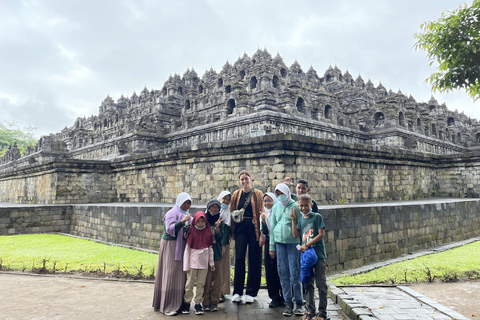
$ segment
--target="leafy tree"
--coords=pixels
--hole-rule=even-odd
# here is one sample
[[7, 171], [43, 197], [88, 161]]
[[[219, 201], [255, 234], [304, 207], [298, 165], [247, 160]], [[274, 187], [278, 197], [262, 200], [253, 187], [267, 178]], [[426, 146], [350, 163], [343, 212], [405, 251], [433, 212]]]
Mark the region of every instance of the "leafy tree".
[[436, 61], [438, 64], [437, 70], [428, 77], [425, 82], [431, 82], [433, 91], [448, 92], [454, 89], [465, 89], [468, 95], [476, 101], [480, 96], [480, 0], [474, 0], [470, 7], [464, 4], [452, 12], [444, 12], [438, 20], [426, 22], [420, 26], [423, 32], [414, 35], [417, 41], [413, 48], [426, 51], [430, 66]]
[[9, 146], [13, 146], [15, 142], [20, 150], [22, 156], [24, 154], [28, 146], [35, 147], [36, 141], [34, 134], [37, 129], [31, 126], [23, 128], [16, 122], [5, 122], [5, 124], [0, 124], [0, 157], [4, 155]]

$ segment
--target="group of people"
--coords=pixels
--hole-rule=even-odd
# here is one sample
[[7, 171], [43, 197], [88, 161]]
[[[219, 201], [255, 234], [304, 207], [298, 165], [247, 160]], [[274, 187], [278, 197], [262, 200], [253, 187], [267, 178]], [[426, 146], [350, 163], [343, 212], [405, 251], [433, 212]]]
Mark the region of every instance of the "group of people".
[[[291, 179], [277, 185], [274, 193], [269, 192], [265, 193], [253, 187], [251, 174], [244, 169], [238, 175], [241, 188], [234, 192], [224, 191], [216, 198], [208, 202], [205, 212], [200, 211], [191, 216], [188, 211], [192, 204], [191, 197], [186, 193], [179, 193], [175, 205], [164, 217], [164, 233], [161, 241], [155, 281], [153, 304], [154, 309], [167, 315], [188, 314], [194, 299], [194, 313], [199, 315], [207, 311], [218, 311], [218, 304], [225, 301], [225, 296], [230, 293], [230, 241], [234, 239], [235, 251], [235, 263], [232, 301], [237, 303], [242, 302], [245, 288], [245, 303], [253, 303], [260, 289], [262, 257], [262, 247], [265, 246], [264, 262], [268, 294], [272, 300], [268, 306], [272, 308], [284, 306], [283, 315], [288, 316], [296, 315], [303, 316], [303, 320], [322, 320], [327, 319], [326, 255], [324, 241], [325, 224], [315, 202], [308, 194], [308, 181], [299, 179], [295, 187], [297, 194], [292, 194], [288, 185]], [[319, 295], [319, 310], [315, 313], [314, 290], [315, 282]], [[247, 247], [248, 249], [248, 266], [246, 288], [245, 284]]]

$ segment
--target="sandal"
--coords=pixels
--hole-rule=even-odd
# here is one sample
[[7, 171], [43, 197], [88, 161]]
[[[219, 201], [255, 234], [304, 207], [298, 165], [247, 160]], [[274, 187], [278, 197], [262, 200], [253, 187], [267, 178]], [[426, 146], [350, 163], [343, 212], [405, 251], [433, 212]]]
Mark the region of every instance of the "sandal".
[[310, 319], [315, 320], [326, 320], [326, 319], [320, 316], [318, 312], [313, 318]]
[[303, 315], [302, 320], [312, 320], [314, 316], [314, 314], [309, 312], [307, 312], [307, 313]]

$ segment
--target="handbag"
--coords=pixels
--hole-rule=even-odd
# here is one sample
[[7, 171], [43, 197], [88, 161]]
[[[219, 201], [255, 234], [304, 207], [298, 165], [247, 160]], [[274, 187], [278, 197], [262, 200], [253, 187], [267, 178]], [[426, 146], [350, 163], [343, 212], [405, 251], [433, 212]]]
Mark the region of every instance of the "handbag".
[[238, 210], [233, 210], [235, 211], [231, 212], [231, 216], [232, 220], [236, 223], [240, 223], [243, 221], [244, 217], [244, 213], [247, 206], [249, 205], [254, 190], [252, 187], [252, 189], [244, 204], [243, 208], [242, 208]]

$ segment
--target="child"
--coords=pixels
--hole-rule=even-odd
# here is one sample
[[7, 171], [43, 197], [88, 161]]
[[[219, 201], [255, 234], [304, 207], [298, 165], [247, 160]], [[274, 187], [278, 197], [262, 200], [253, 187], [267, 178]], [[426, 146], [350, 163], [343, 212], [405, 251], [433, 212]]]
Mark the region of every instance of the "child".
[[[303, 179], [299, 179], [295, 187], [296, 194], [292, 194], [291, 196], [294, 201], [298, 201], [299, 196], [304, 194], [308, 194], [310, 191], [309, 185], [307, 180]], [[313, 206], [312, 208], [313, 212], [319, 212], [318, 207], [316, 202], [313, 198], [312, 200]], [[288, 177], [284, 179], [286, 185], [293, 185], [293, 183], [291, 183], [291, 177]]]
[[193, 298], [193, 287], [196, 286], [195, 303], [195, 314], [200, 315], [204, 313], [201, 303], [209, 265], [211, 272], [215, 270], [213, 258], [213, 251], [212, 247], [213, 241], [211, 230], [206, 218], [205, 213], [198, 211], [194, 216], [187, 240], [187, 243], [184, 254], [184, 258], [183, 269], [187, 275], [187, 280], [185, 288], [184, 302], [182, 308], [182, 313], [186, 314], [190, 313], [190, 304]]
[[[291, 199], [289, 187], [285, 184], [281, 183], [276, 187], [275, 191], [278, 203], [273, 206], [272, 210], [270, 234], [269, 253], [272, 259], [277, 259], [277, 267], [285, 303], [283, 315], [288, 316], [292, 316], [294, 312], [297, 315], [304, 315], [304, 311], [302, 289], [300, 278], [300, 252], [296, 247], [299, 243], [299, 239], [293, 236], [292, 231], [292, 221], [290, 213], [292, 211], [297, 221], [301, 215], [297, 203]], [[292, 286], [295, 299], [297, 305], [295, 311], [293, 311]]]
[[217, 198], [221, 203], [220, 216], [224, 221], [224, 234], [222, 242], [222, 258], [219, 265], [220, 271], [220, 298], [219, 303], [225, 302], [225, 295], [230, 294], [231, 279], [230, 272], [230, 237], [232, 229], [231, 228], [231, 216], [230, 211], [231, 193], [228, 191], [222, 191]]
[[185, 247], [185, 242], [183, 236], [183, 227], [188, 224], [191, 218], [188, 211], [192, 203], [191, 198], [187, 193], [182, 192], [177, 197], [175, 206], [165, 214], [163, 219], [164, 223], [164, 232], [161, 239], [158, 262], [156, 272], [153, 305], [155, 311], [159, 311], [167, 315], [176, 315], [178, 310], [181, 309], [183, 300], [186, 276], [182, 270], [183, 258], [183, 251]]
[[277, 264], [276, 260], [271, 258], [268, 251], [270, 235], [269, 237], [271, 222], [270, 224], [271, 216], [271, 209], [277, 202], [276, 196], [272, 193], [268, 192], [263, 195], [263, 207], [264, 211], [261, 216], [262, 222], [262, 232], [265, 236], [265, 243], [266, 249], [264, 254], [265, 274], [267, 286], [268, 294], [272, 300], [269, 304], [269, 308], [275, 308], [284, 305], [284, 301], [279, 277], [277, 268]]
[[207, 203], [206, 217], [213, 236], [213, 242], [212, 247], [214, 255], [214, 261], [215, 269], [208, 271], [203, 295], [203, 311], [218, 311], [218, 306], [220, 295], [220, 286], [221, 284], [219, 275], [220, 271], [220, 261], [222, 258], [222, 243], [224, 231], [224, 226], [223, 219], [221, 218], [219, 213], [221, 204], [218, 200], [212, 199]]
[[[292, 232], [295, 237], [301, 236], [301, 245], [300, 250], [304, 256], [311, 247], [318, 258], [318, 262], [312, 266], [309, 273], [308, 282], [303, 283], [307, 308], [307, 313], [302, 320], [311, 320], [309, 319], [322, 320], [327, 319], [326, 307], [327, 307], [326, 260], [326, 254], [324, 242], [324, 233], [325, 225], [322, 217], [319, 213], [313, 212], [312, 208], [313, 204], [310, 195], [304, 194], [299, 196], [298, 204], [303, 216], [298, 220], [293, 210], [291, 212], [292, 222], [297, 222], [292, 224]], [[314, 280], [316, 284], [319, 294], [319, 304], [318, 313], [314, 315], [315, 310], [314, 295]]]

